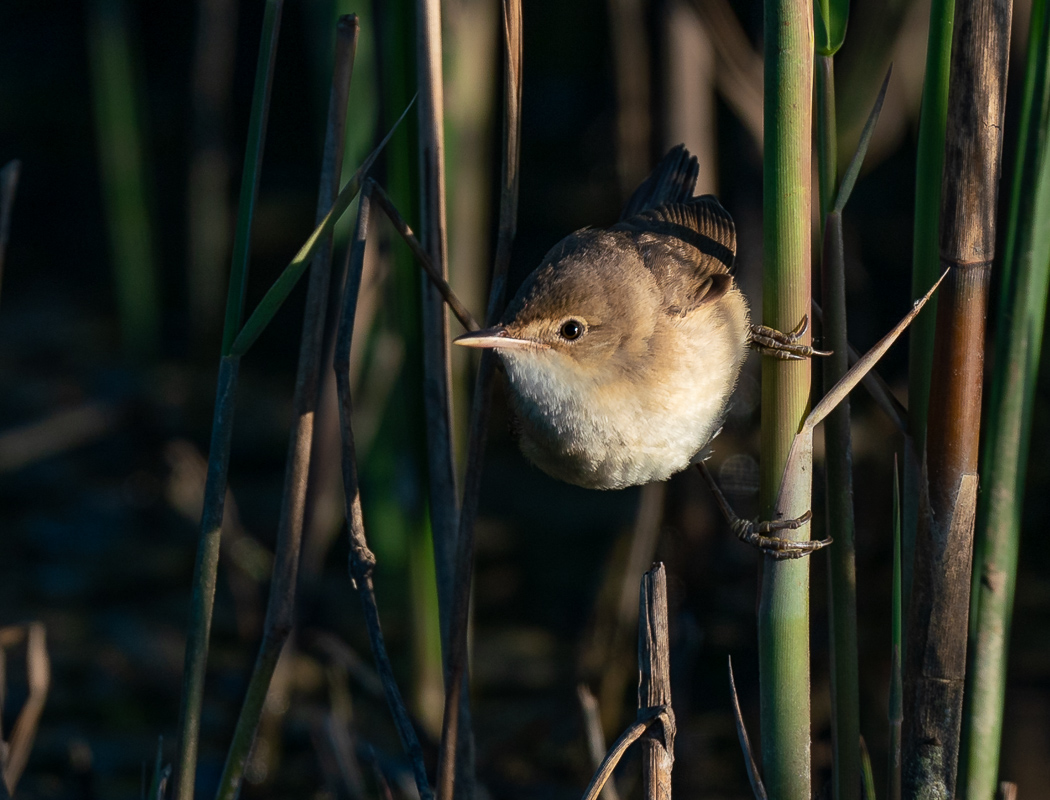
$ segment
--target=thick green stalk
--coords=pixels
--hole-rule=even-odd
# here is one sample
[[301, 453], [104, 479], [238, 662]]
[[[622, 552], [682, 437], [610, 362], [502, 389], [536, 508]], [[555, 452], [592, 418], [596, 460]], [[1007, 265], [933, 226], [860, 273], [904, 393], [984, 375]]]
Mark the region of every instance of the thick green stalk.
[[223, 357], [220, 363], [216, 400], [189, 616], [183, 678], [177, 755], [172, 796], [181, 800], [193, 798], [207, 657], [214, 600], [234, 414], [234, 401], [241, 359], [225, 355], [241, 323], [244, 289], [247, 280], [251, 229], [258, 188], [282, 6], [282, 0], [271, 0], [266, 8], [258, 60], [242, 177], [241, 193], [224, 327]]
[[[790, 331], [809, 313], [811, 302], [811, 152], [814, 38], [812, 5], [806, 0], [765, 0], [764, 217], [763, 324]], [[766, 559], [762, 579], [759, 626], [762, 762], [771, 799], [811, 797], [809, 629], [809, 560], [804, 558], [785, 561]], [[792, 442], [808, 408], [811, 370], [809, 361], [788, 362], [764, 358], [762, 378], [762, 433], [761, 508], [766, 519], [799, 517], [811, 508], [811, 480], [799, 480], [788, 487], [776, 508], [776, 498]], [[810, 538], [808, 524], [794, 532], [797, 538]]]
[[1050, 274], [1050, 160], [1050, 20], [1045, 0], [1037, 0], [1032, 8], [1024, 98], [1011, 201], [996, 343], [996, 355], [990, 394], [978, 516], [971, 601], [970, 659], [964, 737], [963, 796], [971, 800], [989, 800], [996, 792], [1006, 685], [1007, 661], [1030, 433]]
[[[912, 278], [912, 299], [921, 297], [941, 272], [939, 258], [939, 222], [952, 35], [955, 0], [931, 0], [924, 85], [921, 108], [917, 150]], [[904, 522], [903, 555], [905, 605], [910, 592], [922, 457], [925, 446], [930, 377], [933, 360], [933, 341], [936, 312], [936, 299], [916, 320], [910, 334], [909, 356], [908, 431], [912, 452], [906, 454], [904, 466]]]
[[[834, 546], [827, 549], [831, 667], [833, 766], [833, 797], [837, 800], [858, 800], [860, 784], [859, 672], [857, 643], [856, 588], [851, 443], [850, 438], [850, 406], [848, 396], [828, 416], [825, 422], [825, 469], [827, 522], [829, 534], [835, 538]], [[827, 393], [849, 369], [846, 323], [845, 272], [841, 212], [829, 213], [836, 185], [835, 146], [836, 135], [834, 70], [832, 57], [819, 56], [817, 61], [818, 135], [819, 172], [821, 177], [821, 201], [825, 224], [822, 264], [823, 320], [823, 346], [833, 353], [821, 361], [823, 387]]]

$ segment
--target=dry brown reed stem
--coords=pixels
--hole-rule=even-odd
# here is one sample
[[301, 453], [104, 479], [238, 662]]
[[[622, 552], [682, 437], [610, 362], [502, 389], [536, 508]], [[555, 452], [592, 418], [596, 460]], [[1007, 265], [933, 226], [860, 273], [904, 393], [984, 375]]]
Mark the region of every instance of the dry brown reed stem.
[[[50, 663], [46, 642], [46, 629], [43, 623], [35, 622], [16, 628], [9, 628], [2, 632], [10, 635], [0, 636], [0, 651], [6, 645], [24, 637], [26, 644], [26, 670], [28, 682], [28, 695], [15, 721], [9, 738], [5, 741], [0, 737], [2, 777], [0, 781], [0, 790], [13, 794], [29, 759], [49, 690], [51, 677]], [[4, 711], [2, 700], [6, 692], [5, 677], [2, 669], [5, 656], [0, 652], [0, 711]]]
[[638, 697], [639, 716], [650, 710], [659, 710], [662, 716], [662, 724], [659, 736], [651, 726], [642, 739], [643, 796], [648, 800], [671, 800], [671, 777], [674, 760], [675, 719], [671, 703], [671, 692], [669, 672], [670, 655], [669, 650], [666, 574], [662, 563], [658, 563], [644, 575], [640, 589], [640, 607], [638, 637], [638, 654], [640, 678]]
[[10, 222], [13, 205], [21, 169], [21, 161], [16, 159], [9, 162], [0, 170], [0, 286], [2, 286], [3, 270], [7, 247], [10, 234]]
[[374, 182], [366, 181], [361, 192], [358, 217], [351, 247], [343, 298], [342, 313], [338, 329], [334, 365], [338, 395], [342, 444], [342, 469], [347, 522], [350, 540], [350, 575], [360, 594], [372, 649], [383, 690], [401, 742], [412, 763], [414, 776], [421, 800], [429, 800], [434, 796], [427, 779], [421, 746], [393, 673], [380, 623], [372, 578], [376, 557], [368, 548], [362, 512], [352, 420], [352, 402], [350, 382], [350, 358], [354, 321], [363, 267]]
[[1012, 6], [1010, 0], [959, 0], [956, 6], [941, 204], [940, 261], [949, 271], [938, 301], [923, 483], [920, 489], [920, 509], [905, 665], [904, 797], [955, 798], [965, 669], [981, 404], [986, 305], [995, 245], [995, 226]]
[[[426, 429], [428, 494], [437, 581], [443, 652], [448, 653], [448, 632], [453, 590], [455, 544], [459, 511], [456, 481], [452, 414], [450, 345], [447, 308], [431, 282], [424, 276], [422, 283], [423, 395]], [[444, 146], [444, 124], [440, 0], [416, 0], [418, 110], [419, 137], [418, 142], [420, 197], [420, 240], [435, 270], [445, 282], [448, 278]]]
[[[464, 714], [467, 698], [463, 691], [467, 684], [467, 640], [474, 551], [474, 525], [479, 501], [485, 441], [491, 406], [491, 388], [496, 356], [487, 350], [481, 356], [473, 392], [463, 500], [457, 535], [446, 658], [445, 700], [437, 783], [438, 796], [444, 800], [473, 796], [472, 742]], [[522, 47], [522, 21], [520, 0], [503, 0], [504, 54], [504, 117], [499, 230], [486, 319], [491, 325], [498, 321], [504, 306], [511, 250], [516, 232], [519, 178]]]
[[399, 212], [382, 186], [373, 182], [371, 192], [374, 200], [384, 212], [424, 269], [427, 278], [462, 325], [469, 331], [479, 331], [480, 327], [471, 313], [455, 294], [451, 287], [435, 266], [430, 256], [420, 243], [411, 229]]
[[[640, 585], [638, 644], [639, 681], [637, 718], [623, 733], [610, 748], [585, 791], [584, 800], [596, 800], [627, 748], [635, 741], [643, 738], [643, 796], [648, 800], [670, 800], [674, 740], [676, 728], [670, 693], [668, 630], [665, 569], [662, 563], [657, 563], [644, 575]], [[662, 732], [656, 735], [652, 729], [658, 721]]]
[[[236, 797], [257, 728], [260, 714], [279, 658], [293, 628], [295, 599], [315, 410], [317, 404], [332, 255], [332, 236], [329, 232], [313, 257], [310, 268], [293, 402], [293, 414], [280, 516], [277, 531], [274, 566], [262, 641], [220, 782], [219, 795], [231, 799]], [[359, 29], [357, 15], [347, 15], [338, 20], [334, 67], [315, 221], [320, 224], [338, 196], [344, 148], [347, 102]]]

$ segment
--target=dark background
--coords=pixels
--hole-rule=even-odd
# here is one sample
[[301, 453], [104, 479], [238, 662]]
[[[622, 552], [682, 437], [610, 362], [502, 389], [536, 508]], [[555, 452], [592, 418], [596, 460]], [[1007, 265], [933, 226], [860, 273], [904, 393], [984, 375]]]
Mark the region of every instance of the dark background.
[[[193, 300], [206, 292], [190, 272], [189, 172], [202, 143], [192, 78], [197, 42], [197, 4], [15, 2], [0, 5], [0, 161], [23, 160], [0, 300], [0, 626], [43, 621], [52, 663], [51, 691], [18, 796], [45, 798], [135, 797], [162, 735], [166, 760], [173, 756], [201, 468], [209, 434], [219, 342], [219, 317], [195, 314]], [[574, 687], [583, 679], [599, 693], [610, 741], [634, 714], [634, 587], [652, 555], [667, 562], [672, 623], [673, 687], [678, 725], [676, 791], [706, 797], [750, 796], [730, 714], [725, 657], [732, 654], [746, 717], [757, 740], [756, 556], [732, 538], [698, 476], [689, 471], [670, 480], [650, 545], [634, 523], [643, 491], [589, 492], [553, 482], [517, 454], [498, 391], [479, 524], [475, 597], [474, 690], [480, 781], [494, 797], [577, 797], [590, 775]], [[618, 4], [526, 2], [521, 201], [510, 285], [515, 288], [553, 243], [579, 226], [611, 224], [630, 188], [665, 148], [684, 138], [669, 120], [678, 96], [668, 87], [683, 62], [663, 32], [667, 4], [644, 4], [652, 132], [631, 152], [642, 173], [618, 165], [616, 60], [609, 29]], [[412, 336], [417, 282], [403, 248], [384, 227], [377, 235], [375, 310], [361, 356], [361, 392], [390, 380], [358, 409], [375, 434], [361, 469], [381, 613], [403, 687], [424, 721], [437, 709], [432, 587], [427, 581], [416, 345]], [[341, 503], [318, 485], [310, 509], [296, 641], [283, 666], [243, 796], [345, 796], [331, 762], [333, 726], [348, 732], [371, 793], [370, 745], [391, 781], [407, 774], [386, 712], [352, 662], [333, 656], [332, 637], [371, 664], [358, 601], [348, 580]], [[251, 309], [312, 229], [335, 15], [356, 9], [362, 16], [361, 46], [351, 97], [347, 167], [354, 168], [415, 89], [412, 72], [394, 74], [413, 20], [393, 2], [360, 9], [319, 1], [286, 3], [253, 244], [248, 304]], [[230, 475], [239, 524], [226, 535], [209, 666], [198, 789], [213, 792], [256, 648], [280, 497], [303, 295], [300, 287], [244, 361]], [[862, 121], [890, 59], [895, 72], [878, 138], [846, 214], [850, 337], [863, 350], [908, 309], [915, 140], [927, 11], [861, 1], [837, 66], [843, 129]], [[449, 5], [445, 36], [453, 283], [480, 315], [485, 286], [459, 254], [486, 268], [496, 223], [500, 62], [496, 46], [467, 68], [455, 59], [498, 31], [494, 5], [464, 0]], [[157, 284], [156, 347], [135, 340], [119, 322], [109, 196], [100, 166], [99, 95], [89, 43], [103, 11], [123, 20], [130, 47], [152, 268]], [[1047, 521], [1047, 386], [1037, 397], [1006, 716], [1003, 773], [1033, 798], [1050, 780], [1050, 562], [1038, 538]], [[857, 394], [853, 405], [863, 729], [881, 790], [886, 758], [892, 464], [902, 439], [866, 397]], [[696, 92], [708, 97], [714, 173], [703, 176], [738, 222], [738, 277], [760, 316], [761, 155], [735, 105], [698, 73]], [[229, 99], [210, 128], [231, 170], [219, 203], [235, 210], [263, 3], [234, 3]], [[715, 468], [742, 514], [757, 513], [757, 358], [748, 363], [725, 432], [715, 443]], [[830, 771], [824, 560], [813, 558], [813, 734], [817, 787]], [[418, 225], [411, 183], [416, 170], [411, 118], [376, 169], [411, 224]], [[1010, 177], [1027, 10], [1017, 6], [1002, 196]], [[8, 648], [3, 730], [8, 732], [27, 694], [23, 645]], [[760, 48], [761, 5], [735, 2], [738, 24], [753, 48]], [[907, 350], [899, 344], [879, 368], [903, 399]], [[319, 440], [318, 473], [330, 481], [337, 466]], [[458, 408], [465, 408], [467, 367], [458, 361]], [[821, 536], [822, 474], [817, 466], [814, 506]], [[626, 761], [620, 789], [630, 789], [638, 763]], [[481, 73], [489, 76], [474, 93], [456, 91]], [[452, 108], [487, 108], [477, 123]], [[384, 362], [383, 341], [404, 355]], [[221, 290], [230, 259], [216, 261]]]

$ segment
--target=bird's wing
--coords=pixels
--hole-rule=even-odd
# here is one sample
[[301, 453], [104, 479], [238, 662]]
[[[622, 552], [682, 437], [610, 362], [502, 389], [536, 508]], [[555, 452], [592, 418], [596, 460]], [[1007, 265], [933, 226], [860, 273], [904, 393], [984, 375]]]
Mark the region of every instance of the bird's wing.
[[729, 272], [734, 260], [736, 248], [735, 227], [731, 217], [712, 195], [705, 195], [683, 203], [673, 203], [647, 210], [614, 226], [611, 230], [631, 233], [647, 268], [651, 271], [664, 292], [667, 311], [673, 314], [685, 314], [702, 305], [716, 300], [732, 288], [732, 279]]
[[692, 198], [699, 172], [699, 166], [696, 157], [692, 156], [684, 146], [680, 144], [670, 150], [647, 178], [641, 183], [628, 200], [620, 216], [621, 221], [625, 221], [646, 211], [666, 204], [687, 202]]

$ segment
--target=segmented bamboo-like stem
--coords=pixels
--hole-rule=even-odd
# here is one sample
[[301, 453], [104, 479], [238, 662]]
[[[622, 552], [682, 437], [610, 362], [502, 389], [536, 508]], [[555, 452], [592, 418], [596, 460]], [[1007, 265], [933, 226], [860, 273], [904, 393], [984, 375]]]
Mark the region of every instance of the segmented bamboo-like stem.
[[978, 507], [971, 603], [970, 662], [967, 677], [968, 712], [964, 724], [964, 745], [959, 796], [972, 800], [986, 800], [996, 792], [1006, 689], [1007, 659], [1032, 419], [1050, 276], [1050, 175], [1050, 14], [1045, 0], [1037, 0], [1032, 7], [1024, 97], [1004, 259], [993, 374], [991, 384]]
[[996, 213], [1011, 15], [1011, 0], [960, 0], [956, 7], [941, 206], [940, 259], [949, 272], [941, 288], [938, 304], [925, 457], [925, 483], [919, 517], [904, 675], [905, 711], [903, 789], [905, 797], [955, 798], [961, 724], [974, 521], [977, 498], [977, 464], [981, 411], [986, 306], [995, 245]]
[[[811, 309], [811, 147], [814, 37], [812, 4], [806, 0], [765, 0], [765, 98], [763, 323], [782, 330], [792, 330]], [[772, 798], [807, 798], [811, 796], [809, 622], [809, 558], [783, 561], [765, 559], [759, 613], [759, 638], [762, 762], [767, 790]], [[776, 499], [792, 442], [809, 406], [810, 370], [809, 360], [790, 362], [764, 358], [762, 369], [762, 452], [760, 500], [764, 519], [795, 518], [810, 510], [811, 479], [792, 482], [777, 505]], [[797, 539], [810, 538], [808, 523], [792, 533]]]

